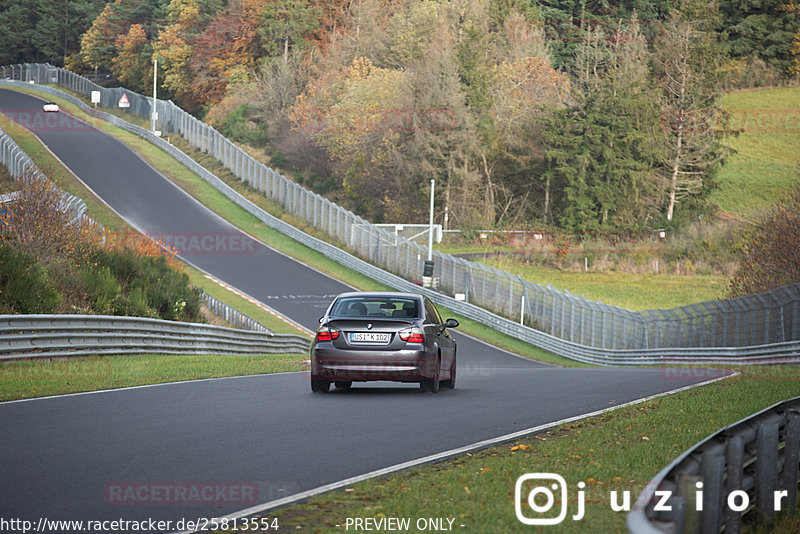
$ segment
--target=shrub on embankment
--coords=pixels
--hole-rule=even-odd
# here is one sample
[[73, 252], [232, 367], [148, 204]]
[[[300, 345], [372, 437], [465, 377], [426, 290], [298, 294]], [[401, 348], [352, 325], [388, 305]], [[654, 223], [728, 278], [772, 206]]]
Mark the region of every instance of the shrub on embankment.
[[762, 292], [781, 286], [800, 282], [800, 184], [771, 209], [756, 226], [752, 233], [752, 238], [742, 256], [740, 267], [730, 285], [730, 296], [733, 297]]
[[135, 232], [110, 233], [89, 222], [77, 223], [68, 212], [61, 211], [60, 196], [52, 183], [36, 180], [22, 180], [20, 196], [0, 217], [0, 313], [68, 313], [122, 315], [189, 321], [201, 321], [199, 293], [189, 286], [189, 280], [174, 257], [176, 253]]

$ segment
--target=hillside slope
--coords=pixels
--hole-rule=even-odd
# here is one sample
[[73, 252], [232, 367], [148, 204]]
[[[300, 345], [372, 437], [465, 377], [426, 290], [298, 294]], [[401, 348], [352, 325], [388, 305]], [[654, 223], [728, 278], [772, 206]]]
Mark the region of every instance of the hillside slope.
[[800, 161], [800, 86], [786, 88], [766, 89], [736, 92], [725, 95], [722, 103], [725, 110], [732, 113], [731, 127], [742, 132], [737, 136], [728, 138], [726, 143], [733, 151], [718, 177], [719, 188], [710, 197], [723, 211], [747, 220], [752, 220], [772, 204], [786, 191], [800, 180], [798, 165]]

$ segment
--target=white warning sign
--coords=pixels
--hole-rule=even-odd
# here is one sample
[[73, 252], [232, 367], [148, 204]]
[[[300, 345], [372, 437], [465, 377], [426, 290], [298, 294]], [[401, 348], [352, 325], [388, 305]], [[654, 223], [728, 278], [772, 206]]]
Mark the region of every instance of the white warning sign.
[[119, 100], [118, 105], [119, 108], [129, 108], [130, 106], [130, 102], [127, 96], [124, 92]]

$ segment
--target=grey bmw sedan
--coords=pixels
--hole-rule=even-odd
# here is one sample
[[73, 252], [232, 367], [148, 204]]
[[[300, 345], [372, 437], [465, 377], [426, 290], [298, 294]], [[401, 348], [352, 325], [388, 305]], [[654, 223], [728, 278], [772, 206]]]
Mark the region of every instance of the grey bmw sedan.
[[443, 320], [432, 301], [423, 295], [407, 293], [381, 292], [349, 292], [337, 295], [322, 318], [311, 348], [311, 388], [313, 392], [327, 392], [332, 384], [339, 389], [349, 389], [353, 382], [385, 380], [404, 382], [418, 382], [423, 391], [438, 392], [440, 387], [455, 388], [457, 343], [448, 330], [458, 326], [458, 321], [451, 319]]

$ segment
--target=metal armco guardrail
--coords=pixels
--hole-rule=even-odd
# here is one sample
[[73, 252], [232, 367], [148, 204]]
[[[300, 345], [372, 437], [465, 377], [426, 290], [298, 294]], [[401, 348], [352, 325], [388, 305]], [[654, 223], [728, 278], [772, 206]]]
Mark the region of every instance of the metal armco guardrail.
[[200, 297], [203, 304], [215, 315], [236, 327], [241, 329], [268, 333], [273, 335], [274, 331], [252, 318], [201, 290]]
[[798, 467], [800, 460], [800, 397], [775, 405], [719, 431], [685, 452], [655, 476], [642, 493], [627, 518], [628, 529], [633, 534], [681, 534], [685, 533], [716, 534], [724, 530], [725, 534], [741, 533], [743, 519], [749, 515], [769, 529], [775, 525], [777, 510], [796, 510], [798, 490]]
[[[158, 101], [159, 118], [165, 132], [179, 133], [197, 148], [214, 155], [235, 174], [266, 195], [280, 202], [290, 211], [350, 245], [369, 262], [311, 236], [266, 213], [164, 139], [108, 113], [98, 111], [56, 88], [37, 86], [41, 90], [69, 100], [88, 112], [149, 140], [186, 165], [223, 194], [268, 225], [317, 250], [341, 264], [398, 290], [422, 292], [455, 312], [488, 325], [504, 333], [563, 356], [583, 362], [604, 365], [632, 365], [682, 362], [701, 363], [720, 361], [743, 363], [765, 363], [800, 360], [800, 283], [759, 295], [700, 303], [670, 310], [629, 311], [526, 281], [521, 277], [435, 252], [442, 292], [430, 291], [410, 282], [420, 279], [425, 248], [382, 230], [265, 167], [208, 126], [168, 102]], [[14, 66], [16, 79], [52, 81], [78, 92], [108, 91], [73, 73], [47, 65]], [[459, 301], [449, 296], [461, 291], [469, 301]], [[506, 317], [524, 317], [524, 325]], [[19, 86], [19, 82], [5, 81], [6, 85]]]
[[[30, 158], [5, 131], [0, 128], [0, 164], [7, 168], [12, 177], [38, 180], [39, 179], [48, 179], [36, 166]], [[82, 221], [86, 210], [86, 205], [83, 200], [71, 194], [59, 189], [62, 199], [64, 210], [72, 213], [73, 220]]]
[[310, 345], [309, 339], [295, 334], [275, 334], [200, 324], [131, 317], [76, 315], [0, 315], [0, 360], [29, 359], [33, 358], [146, 353], [237, 354], [290, 353], [307, 353]]

